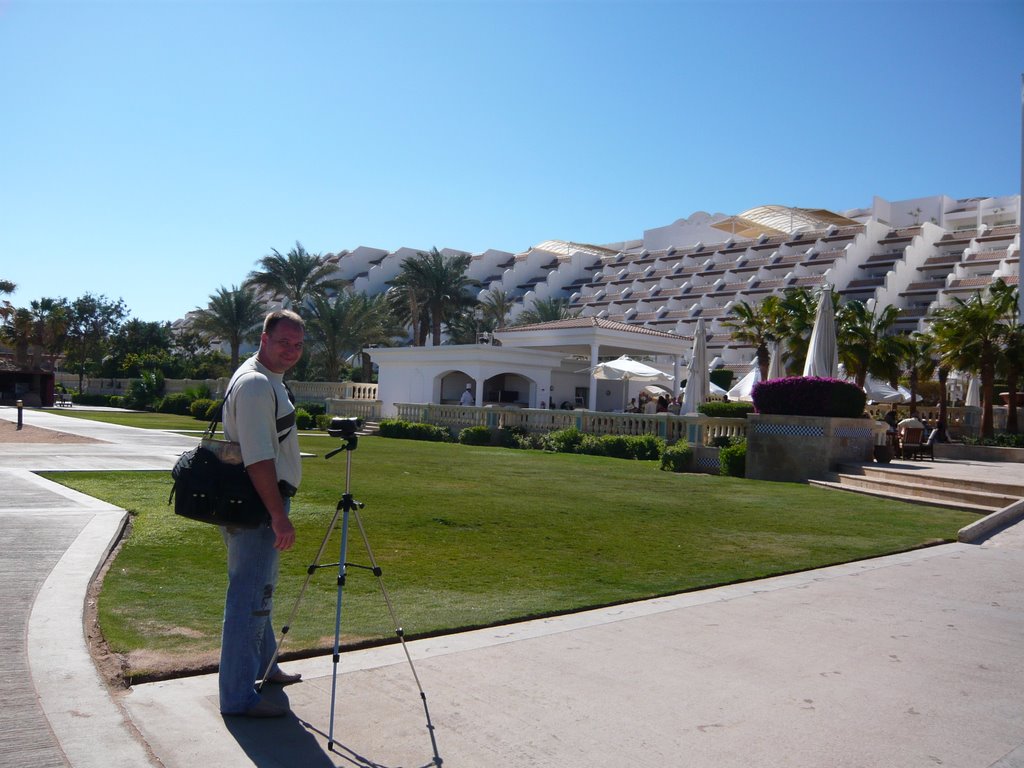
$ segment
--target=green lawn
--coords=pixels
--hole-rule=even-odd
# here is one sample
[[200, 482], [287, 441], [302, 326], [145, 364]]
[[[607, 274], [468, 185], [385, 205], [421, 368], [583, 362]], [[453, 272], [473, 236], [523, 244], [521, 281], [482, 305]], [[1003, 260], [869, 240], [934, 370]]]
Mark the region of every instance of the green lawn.
[[190, 416], [123, 410], [101, 411], [79, 410], [64, 408], [50, 411], [59, 415], [127, 426], [173, 431], [203, 430], [208, 426], [209, 421], [196, 419]]
[[[352, 454], [352, 494], [366, 505], [361, 517], [397, 612], [409, 637], [468, 628], [730, 583], [902, 551], [955, 538], [958, 529], [977, 517], [968, 513], [900, 503], [795, 484], [662, 472], [655, 463], [365, 437]], [[223, 548], [217, 528], [174, 517], [167, 505], [169, 473], [51, 473], [49, 477], [130, 510], [134, 529], [105, 579], [99, 604], [102, 629], [114, 651], [151, 650], [180, 657], [180, 667], [218, 647], [225, 581]], [[283, 555], [275, 624], [278, 629], [289, 614], [344, 489], [346, 454], [323, 458], [341, 443], [331, 437], [302, 437], [302, 449], [318, 455], [305, 460], [303, 485], [292, 509], [299, 539], [296, 548]], [[333, 638], [337, 567], [316, 572], [284, 647], [286, 653], [329, 648]], [[342, 607], [345, 644], [393, 638], [394, 631], [373, 575], [350, 568]], [[355, 521], [350, 525], [349, 562], [369, 564]], [[322, 562], [337, 563], [339, 537], [335, 531]], [[146, 674], [144, 661], [133, 672]]]

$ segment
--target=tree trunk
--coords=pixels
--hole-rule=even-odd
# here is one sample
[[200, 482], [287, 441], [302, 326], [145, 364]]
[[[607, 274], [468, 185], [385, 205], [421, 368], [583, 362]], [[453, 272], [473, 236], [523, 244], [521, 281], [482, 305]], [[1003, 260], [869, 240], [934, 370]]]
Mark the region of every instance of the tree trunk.
[[981, 381], [982, 410], [981, 433], [982, 438], [990, 439], [994, 438], [994, 421], [993, 417], [994, 395], [994, 363], [991, 352], [983, 358], [980, 371]]
[[948, 369], [944, 367], [939, 367], [938, 372], [938, 378], [940, 385], [939, 418], [940, 439], [943, 441], [948, 441], [947, 424], [948, 410], [947, 389]]
[[372, 377], [372, 361], [370, 355], [364, 351], [361, 354], [362, 378], [364, 383], [371, 383]]
[[770, 363], [770, 354], [766, 345], [763, 343], [757, 347], [757, 358], [761, 381], [768, 381], [768, 371]]
[[912, 417], [916, 416], [916, 408], [918, 377], [916, 369], [912, 369], [909, 375], [911, 399], [910, 398], [909, 412]]
[[1011, 434], [1017, 434], [1019, 430], [1017, 415], [1017, 384], [1018, 374], [1016, 370], [1011, 370], [1007, 375], [1007, 382], [1008, 394], [1006, 431]]

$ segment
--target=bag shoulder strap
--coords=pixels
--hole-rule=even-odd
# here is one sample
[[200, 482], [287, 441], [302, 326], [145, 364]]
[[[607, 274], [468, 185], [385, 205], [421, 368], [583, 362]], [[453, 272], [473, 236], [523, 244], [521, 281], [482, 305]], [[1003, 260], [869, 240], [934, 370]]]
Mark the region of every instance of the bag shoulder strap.
[[[204, 436], [213, 439], [216, 429], [217, 424], [222, 420], [224, 407], [231, 392], [242, 377], [240, 377], [232, 382], [225, 394], [220, 404], [214, 413], [213, 419], [208, 426]], [[274, 397], [274, 410], [273, 412], [275, 423], [277, 422], [278, 400], [276, 389], [273, 384], [267, 379], [271, 386], [271, 391]], [[278, 435], [278, 443], [283, 442], [290, 432], [292, 427], [290, 427], [283, 435]], [[289, 395], [290, 402], [294, 402], [291, 390], [284, 384], [285, 388]]]

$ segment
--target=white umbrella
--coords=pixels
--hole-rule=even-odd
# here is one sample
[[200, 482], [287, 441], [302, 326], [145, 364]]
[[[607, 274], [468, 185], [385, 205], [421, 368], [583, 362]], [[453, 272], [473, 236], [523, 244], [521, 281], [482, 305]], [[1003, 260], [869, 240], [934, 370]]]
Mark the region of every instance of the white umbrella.
[[627, 356], [622, 356], [614, 360], [597, 365], [593, 370], [594, 378], [605, 380], [625, 380], [647, 382], [660, 382], [669, 383], [673, 382], [673, 376], [643, 363], [634, 360]]
[[864, 390], [868, 400], [877, 403], [903, 403], [909, 401], [909, 394], [904, 391], [902, 387], [898, 388], [893, 388], [888, 384], [872, 377], [869, 374], [865, 379]]
[[978, 376], [971, 376], [965, 399], [964, 405], [970, 407], [981, 407], [980, 390], [980, 382]]
[[693, 352], [687, 368], [687, 383], [684, 393], [684, 397], [680, 410], [680, 414], [684, 415], [698, 412], [697, 407], [706, 400], [709, 393], [709, 384], [706, 349], [706, 338], [704, 318], [700, 317], [697, 322], [694, 338]]
[[785, 374], [782, 363], [782, 351], [780, 342], [774, 342], [772, 346], [767, 376], [767, 380], [771, 380], [785, 377]]
[[749, 372], [734, 385], [728, 392], [728, 396], [730, 400], [735, 401], [752, 402], [752, 392], [754, 387], [760, 380], [760, 367], [755, 363]]
[[623, 397], [623, 409], [625, 409], [625, 403], [628, 393], [628, 381], [635, 381], [649, 383], [660, 383], [671, 384], [674, 380], [673, 376], [624, 355], [614, 360], [599, 364], [593, 369], [593, 375], [595, 379], [621, 381], [625, 381]]
[[836, 339], [835, 318], [830, 286], [824, 285], [816, 312], [815, 324], [811, 334], [808, 352], [803, 371], [803, 376], [835, 378], [838, 372], [838, 352]]

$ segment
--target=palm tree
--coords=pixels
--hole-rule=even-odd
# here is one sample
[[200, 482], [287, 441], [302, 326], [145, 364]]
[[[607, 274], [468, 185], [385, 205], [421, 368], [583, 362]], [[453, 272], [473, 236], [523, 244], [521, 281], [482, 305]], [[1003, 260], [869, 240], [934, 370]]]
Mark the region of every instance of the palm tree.
[[33, 324], [32, 335], [33, 346], [45, 357], [49, 357], [51, 365], [63, 350], [68, 335], [68, 308], [65, 301], [51, 298], [43, 298], [31, 302], [30, 309]]
[[[780, 319], [780, 338], [785, 339], [789, 356], [786, 368], [791, 375], [799, 373], [807, 356], [811, 334], [813, 330], [819, 298], [808, 287], [786, 289], [779, 301]], [[838, 294], [833, 291], [833, 307], [839, 307]]]
[[1006, 431], [1015, 435], [1019, 431], [1016, 402], [1019, 382], [1021, 373], [1024, 368], [1024, 328], [1017, 322], [1019, 288], [1008, 284], [1000, 277], [989, 288], [990, 294], [1003, 316], [1002, 327], [1001, 351], [997, 363], [997, 367], [1006, 380], [1008, 393], [1008, 403]]
[[[6, 322], [14, 313], [15, 309], [8, 299], [0, 300], [0, 322]], [[9, 295], [14, 293], [16, 289], [16, 284], [10, 280], [0, 279], [0, 294]]]
[[244, 341], [254, 341], [259, 338], [265, 310], [264, 304], [252, 289], [234, 286], [229, 289], [221, 286], [215, 294], [211, 294], [206, 309], [198, 309], [193, 317], [193, 327], [197, 330], [229, 344], [230, 350], [232, 371], [238, 368], [240, 347]]
[[515, 325], [527, 325], [574, 318], [579, 315], [579, 311], [570, 309], [568, 298], [551, 298], [547, 299], [534, 299], [531, 309], [521, 312], [516, 321]]
[[[363, 351], [367, 346], [388, 343], [391, 339], [394, 326], [387, 301], [381, 293], [373, 296], [344, 290], [332, 298], [316, 295], [311, 300], [308, 327], [314, 353], [328, 380], [339, 381], [344, 358]], [[363, 359], [365, 375], [365, 363], [369, 360]]]
[[838, 354], [848, 373], [853, 376], [857, 386], [863, 388], [868, 375], [876, 376], [892, 384], [896, 383], [899, 371], [899, 361], [904, 355], [904, 337], [892, 334], [891, 330], [899, 315], [901, 309], [891, 305], [884, 307], [880, 313], [869, 312], [864, 302], [854, 300], [843, 304], [839, 309], [837, 321], [837, 336]]
[[261, 269], [250, 272], [245, 283], [245, 287], [257, 287], [264, 290], [274, 298], [281, 300], [285, 307], [303, 314], [308, 300], [314, 295], [326, 295], [341, 288], [346, 281], [330, 278], [336, 268], [321, 255], [308, 253], [300, 243], [296, 242], [296, 246], [285, 255], [272, 248], [272, 253], [260, 259], [258, 264]]
[[483, 323], [491, 325], [491, 330], [501, 330], [505, 328], [506, 321], [516, 301], [508, 292], [495, 286], [489, 290], [480, 301]]
[[446, 323], [446, 331], [449, 343], [454, 344], [477, 344], [481, 333], [490, 333], [496, 329], [492, 318], [486, 316], [484, 312], [478, 308], [472, 311], [464, 311], [449, 319]]
[[469, 289], [478, 283], [465, 274], [472, 258], [469, 254], [443, 255], [435, 247], [428, 253], [419, 252], [415, 257], [406, 258], [402, 263], [399, 274], [392, 282], [392, 287], [395, 291], [395, 302], [402, 315], [410, 319], [414, 326], [414, 344], [421, 344], [425, 336], [422, 320], [428, 321], [434, 347], [441, 344], [442, 326], [462, 310], [475, 304], [475, 300], [469, 293]]
[[781, 329], [781, 313], [779, 297], [770, 295], [754, 306], [743, 300], [734, 305], [732, 310], [736, 318], [723, 321], [725, 326], [733, 329], [731, 335], [734, 340], [753, 346], [755, 349], [762, 382], [767, 380], [770, 361], [770, 345], [779, 340]]
[[986, 301], [980, 292], [976, 292], [967, 302], [955, 296], [953, 305], [942, 308], [935, 314], [931, 328], [943, 365], [960, 370], [979, 373], [981, 380], [982, 408], [981, 437], [992, 438], [994, 434], [993, 411], [995, 367], [1003, 331], [1002, 317], [999, 304], [992, 300]]
[[33, 329], [32, 315], [29, 309], [22, 307], [14, 309], [0, 330], [3, 340], [13, 348], [15, 365], [19, 367], [27, 367], [29, 363], [29, 352], [32, 343]]
[[[908, 375], [911, 396], [910, 403], [910, 415], [916, 414], [917, 389], [920, 381], [925, 380], [930, 380], [938, 366], [934, 339], [930, 334], [916, 333], [904, 339], [902, 354], [900, 360], [902, 368]], [[945, 384], [944, 380], [939, 383], [943, 390], [940, 394], [940, 409], [939, 420], [945, 424], [945, 412], [944, 408], [945, 390]]]

